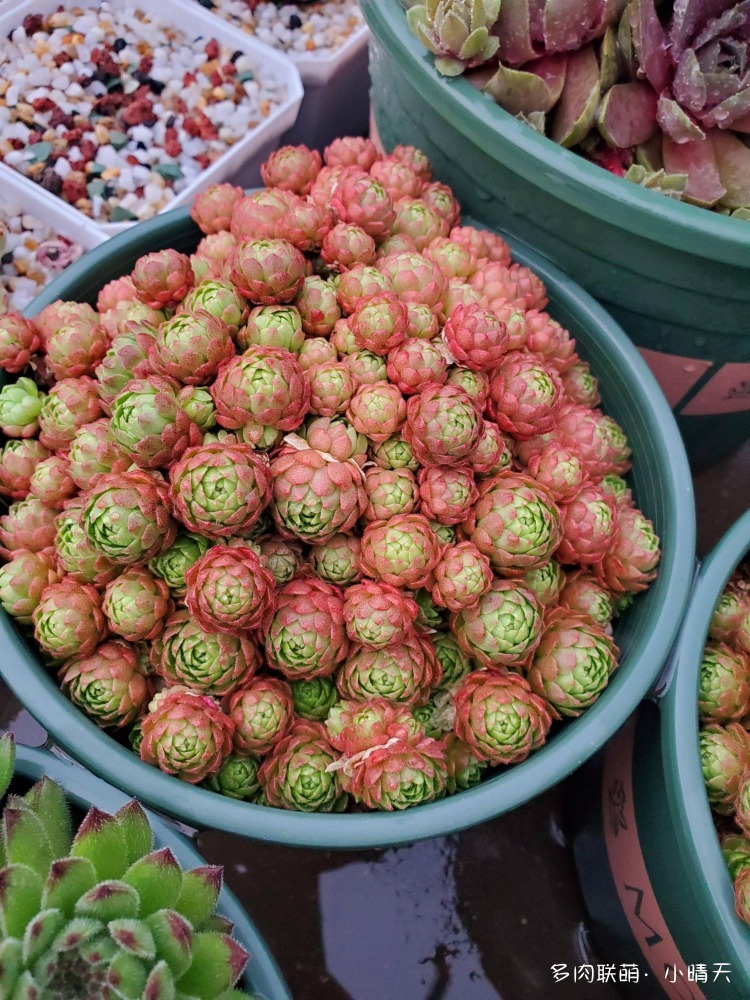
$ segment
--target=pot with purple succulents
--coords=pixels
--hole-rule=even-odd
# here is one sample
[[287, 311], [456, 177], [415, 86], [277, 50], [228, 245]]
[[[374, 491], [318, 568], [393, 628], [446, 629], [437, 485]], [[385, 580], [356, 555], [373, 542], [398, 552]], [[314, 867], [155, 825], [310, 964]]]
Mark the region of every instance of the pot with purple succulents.
[[641, 350], [675, 412], [694, 468], [711, 464], [750, 437], [750, 338], [747, 332], [750, 254], [750, 5], [725, 0], [654, 4], [653, 0], [575, 0], [561, 8], [544, 0], [516, 3], [509, 0], [364, 0], [363, 9], [372, 32], [371, 67], [375, 124], [386, 150], [409, 141], [427, 151], [441, 180], [451, 185], [465, 208], [540, 250], [604, 303]]
[[[657, 688], [656, 704], [647, 701], [606, 747], [600, 758], [571, 782], [572, 799], [570, 816], [579, 873], [597, 944], [620, 961], [637, 963], [650, 976], [632, 989], [635, 996], [654, 997], [654, 980], [669, 998], [706, 996], [734, 1000], [750, 993], [750, 682], [750, 512], [736, 522], [702, 564], [670, 663]], [[592, 850], [601, 858], [601, 864], [591, 865]]]
[[83, 997], [98, 1000], [117, 995], [164, 998], [179, 994], [200, 996], [210, 1000], [291, 1000], [291, 996], [264, 941], [223, 881], [222, 868], [208, 865], [184, 835], [122, 793], [50, 751], [14, 745], [11, 735], [0, 735], [0, 802], [4, 829], [9, 830], [3, 853], [0, 942], [3, 956], [3, 996]]
[[649, 371], [612, 319], [542, 258], [465, 219], [449, 187], [431, 181], [430, 163], [414, 146], [383, 158], [367, 138], [337, 139], [321, 156], [303, 147], [280, 150], [263, 166], [267, 188], [246, 194], [225, 184], [209, 188], [188, 212], [162, 217], [111, 241], [35, 304], [35, 316], [0, 320], [0, 365], [14, 379], [0, 389], [0, 427], [10, 438], [0, 454], [0, 492], [12, 502], [0, 521], [0, 626], [7, 650], [0, 671], [57, 740], [91, 769], [182, 820], [288, 844], [349, 848], [400, 843], [455, 830], [514, 808], [576, 769], [634, 709], [656, 676], [681, 617], [692, 567], [693, 507], [687, 462], [674, 423]]

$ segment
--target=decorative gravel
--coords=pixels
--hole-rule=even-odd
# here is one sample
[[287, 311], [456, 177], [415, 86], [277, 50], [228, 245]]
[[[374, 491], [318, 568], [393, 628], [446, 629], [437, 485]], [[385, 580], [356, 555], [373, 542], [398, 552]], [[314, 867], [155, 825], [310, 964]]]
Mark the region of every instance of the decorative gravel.
[[59, 235], [55, 229], [27, 212], [17, 202], [0, 200], [0, 313], [11, 310], [22, 311], [40, 290], [83, 253], [81, 246]]
[[328, 0], [318, 3], [296, 3], [280, 4], [263, 0], [255, 4], [250, 0], [197, 0], [200, 4], [268, 45], [286, 52], [291, 58], [328, 57], [345, 43], [353, 33], [363, 26], [364, 22], [357, 0]]
[[0, 41], [0, 158], [100, 223], [143, 220], [157, 213], [230, 147], [262, 123], [286, 96], [284, 84], [265, 76], [253, 57], [232, 51], [213, 39], [190, 37], [153, 14], [126, 0], [116, 4], [104, 2], [88, 8], [77, 6], [48, 15], [29, 15], [8, 39]]

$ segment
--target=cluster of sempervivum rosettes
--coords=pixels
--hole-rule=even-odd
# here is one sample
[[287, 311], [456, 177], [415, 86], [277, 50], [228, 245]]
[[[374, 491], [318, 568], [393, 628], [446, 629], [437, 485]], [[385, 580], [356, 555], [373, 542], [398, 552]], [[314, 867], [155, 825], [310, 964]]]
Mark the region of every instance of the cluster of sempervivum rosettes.
[[[252, 1000], [237, 988], [249, 955], [231, 935], [232, 924], [215, 911], [222, 884], [222, 868], [211, 866], [184, 871], [169, 848], [154, 849], [153, 833], [146, 814], [134, 799], [111, 816], [93, 806], [75, 830], [62, 787], [45, 777], [22, 795], [9, 794], [2, 814], [3, 848], [0, 872], [0, 947], [3, 997], [51, 1000], [127, 1000], [168, 1000], [177, 996], [221, 1000]], [[13, 779], [14, 750], [11, 736], [0, 737], [0, 801]]]
[[701, 761], [708, 797], [722, 841], [722, 848], [735, 886], [736, 912], [743, 921], [750, 924], [750, 566], [746, 563], [734, 573], [714, 609], [700, 670], [698, 704], [701, 729], [699, 738]]
[[500, 236], [459, 224], [459, 205], [417, 149], [402, 146], [382, 157], [368, 139], [341, 139], [320, 155], [303, 147], [281, 148], [262, 168], [267, 187], [249, 195], [226, 184], [198, 196], [191, 213], [205, 235], [192, 258], [167, 248], [140, 258], [131, 273], [103, 287], [96, 308], [59, 301], [30, 321], [13, 314], [0, 320], [0, 364], [21, 378], [0, 392], [1, 424], [10, 438], [0, 458], [0, 488], [12, 505], [0, 521], [0, 601], [34, 637], [70, 698], [100, 726], [126, 736], [143, 759], [182, 779], [242, 799], [292, 809], [401, 808], [473, 785], [486, 766], [518, 762], [544, 742], [553, 720], [576, 716], [599, 697], [617, 663], [610, 622], [654, 578], [659, 542], [622, 477], [630, 467], [630, 450], [620, 426], [600, 410], [597, 382], [568, 332], [544, 311], [547, 294], [537, 275], [514, 262]]

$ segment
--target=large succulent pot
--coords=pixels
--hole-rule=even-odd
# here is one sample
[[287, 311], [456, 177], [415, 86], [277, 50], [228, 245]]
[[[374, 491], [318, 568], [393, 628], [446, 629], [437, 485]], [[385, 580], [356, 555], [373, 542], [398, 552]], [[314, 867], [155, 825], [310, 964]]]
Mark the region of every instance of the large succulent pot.
[[461, 77], [448, 79], [435, 72], [433, 59], [410, 32], [399, 0], [363, 0], [363, 9], [372, 33], [371, 59], [372, 105], [377, 129], [386, 150], [400, 143], [411, 143], [425, 150], [439, 179], [452, 187], [466, 211], [524, 240], [554, 261], [605, 305], [631, 337], [654, 371], [677, 417], [692, 464], [698, 469], [729, 453], [750, 436], [750, 225], [670, 199], [621, 179], [556, 144], [515, 119]]
[[[17, 745], [15, 772], [11, 791], [25, 791], [27, 786], [46, 776], [58, 783], [63, 789], [70, 804], [85, 813], [92, 805], [107, 813], [114, 813], [126, 803], [129, 797], [70, 761], [50, 751]], [[251, 956], [242, 985], [244, 989], [264, 1000], [293, 1000], [273, 957], [264, 941], [235, 896], [225, 886], [220, 896], [216, 911], [234, 924], [233, 935]], [[182, 868], [191, 869], [205, 865], [205, 861], [190, 841], [165, 821], [152, 813], [148, 813], [156, 849], [169, 847]]]
[[[649, 974], [634, 997], [659, 997], [656, 982], [670, 998], [737, 1000], [750, 996], [750, 929], [735, 916], [732, 884], [719, 844], [703, 782], [699, 752], [697, 703], [700, 665], [713, 610], [731, 574], [750, 549], [750, 511], [731, 528], [703, 564], [656, 704], [646, 703], [604, 750], [600, 782], [589, 781], [575, 814], [582, 818], [575, 839], [576, 859], [596, 942], [608, 954], [610, 961], [635, 962]], [[708, 982], [695, 981], [695, 966], [707, 966]], [[730, 982], [721, 974], [714, 980], [719, 962], [730, 968]]]
[[[640, 597], [618, 622], [615, 638], [622, 651], [621, 664], [603, 697], [579, 719], [558, 727], [547, 745], [519, 766], [497, 772], [480, 785], [457, 796], [395, 814], [301, 814], [235, 801], [204, 789], [190, 786], [149, 766], [101, 730], [67, 700], [34, 651], [4, 614], [0, 618], [0, 674], [62, 747], [95, 772], [154, 807], [197, 826], [210, 826], [260, 839], [295, 845], [337, 848], [376, 846], [407, 842], [460, 830], [515, 808], [561, 780], [591, 756], [624, 723], [653, 683], [672, 643], [687, 600], [694, 557], [694, 504], [688, 463], [672, 414], [645, 364], [622, 331], [596, 302], [541, 256], [512, 243], [516, 259], [533, 269], [547, 285], [551, 314], [576, 336], [579, 350], [600, 377], [605, 408], [624, 427], [635, 453], [632, 482], [638, 505], [654, 523], [664, 545], [659, 576], [648, 592]], [[101, 285], [130, 271], [139, 255], [168, 246], [189, 252], [201, 236], [185, 210], [176, 210], [114, 238], [73, 266], [32, 305], [34, 313], [56, 298], [93, 301]]]

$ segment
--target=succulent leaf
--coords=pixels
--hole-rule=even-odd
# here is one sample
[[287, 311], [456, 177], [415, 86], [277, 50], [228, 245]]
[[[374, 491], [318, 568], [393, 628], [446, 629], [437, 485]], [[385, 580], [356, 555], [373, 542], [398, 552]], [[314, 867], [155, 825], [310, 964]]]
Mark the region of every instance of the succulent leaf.
[[161, 909], [173, 906], [179, 897], [182, 884], [182, 872], [174, 856], [168, 847], [154, 852], [136, 861], [123, 876], [122, 881], [134, 889], [140, 901], [139, 916], [145, 917]]

